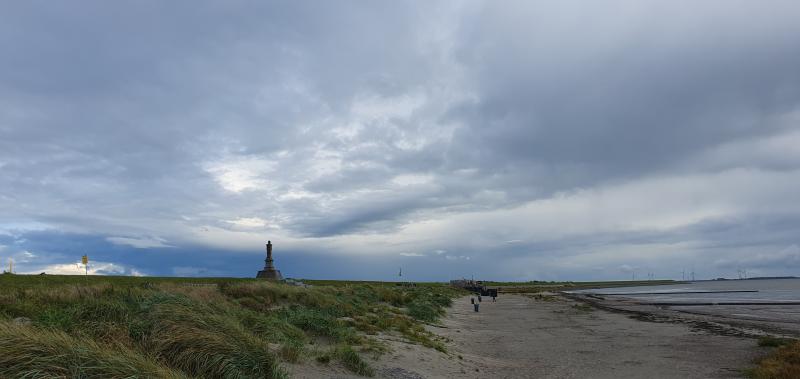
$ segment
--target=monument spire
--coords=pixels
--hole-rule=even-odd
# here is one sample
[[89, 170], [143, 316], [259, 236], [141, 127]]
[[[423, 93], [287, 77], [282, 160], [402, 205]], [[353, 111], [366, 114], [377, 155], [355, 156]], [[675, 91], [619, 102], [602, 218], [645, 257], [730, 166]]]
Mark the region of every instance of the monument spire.
[[265, 270], [274, 270], [273, 260], [272, 255], [272, 245], [270, 240], [266, 245], [267, 258], [265, 260], [266, 264], [265, 266]]

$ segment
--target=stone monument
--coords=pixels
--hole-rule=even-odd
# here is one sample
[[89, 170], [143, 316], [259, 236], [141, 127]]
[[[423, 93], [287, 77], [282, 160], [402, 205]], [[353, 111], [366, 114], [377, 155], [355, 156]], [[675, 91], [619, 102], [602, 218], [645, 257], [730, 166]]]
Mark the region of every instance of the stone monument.
[[265, 260], [265, 268], [257, 273], [257, 278], [271, 280], [283, 280], [282, 276], [279, 270], [276, 270], [273, 263], [272, 252], [272, 246], [271, 241], [267, 241], [266, 248], [267, 256]]

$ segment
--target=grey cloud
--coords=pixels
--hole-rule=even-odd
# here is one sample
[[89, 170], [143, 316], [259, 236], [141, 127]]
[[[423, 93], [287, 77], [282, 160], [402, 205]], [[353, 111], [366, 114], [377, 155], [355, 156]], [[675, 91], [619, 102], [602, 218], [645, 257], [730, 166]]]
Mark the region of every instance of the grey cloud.
[[462, 117], [473, 127], [459, 129], [457, 146], [470, 148], [460, 154], [459, 164], [477, 165], [486, 161], [514, 172], [530, 164], [545, 163], [556, 168], [577, 169], [581, 175], [571, 176], [571, 185], [591, 185], [594, 181], [664, 169], [683, 157], [724, 142], [777, 132], [781, 126], [768, 122], [769, 116], [795, 109], [799, 97], [797, 67], [800, 62], [800, 50], [789, 36], [800, 32], [788, 15], [799, 13], [796, 5], [785, 1], [766, 7], [746, 3], [710, 2], [690, 7], [627, 3], [618, 7], [597, 4], [587, 5], [536, 3], [525, 2], [516, 7], [487, 6], [468, 30], [459, 54], [473, 72], [482, 96]]
[[715, 266], [725, 269], [745, 269], [765, 271], [787, 270], [796, 270], [800, 268], [800, 247], [797, 245], [791, 245], [784, 248], [762, 251], [758, 251], [751, 254], [722, 258], [714, 262]]
[[[96, 2], [79, 4], [22, 3], [6, 6], [0, 23], [0, 113], [0, 227], [36, 222], [57, 230], [136, 240], [161, 239], [167, 244], [196, 243], [193, 231], [211, 227], [236, 232], [227, 220], [259, 216], [275, 225], [257, 233], [279, 233], [313, 244], [315, 239], [379, 234], [391, 239], [411, 225], [481, 212], [499, 212], [606, 186], [668, 177], [701, 176], [738, 169], [786, 173], [776, 197], [783, 202], [795, 199], [788, 191], [800, 163], [794, 143], [800, 115], [800, 25], [796, 21], [800, 7], [793, 2], [710, 1], [701, 4], [622, 1], [599, 4], [540, 2], [477, 3], [233, 2]], [[735, 198], [747, 203], [730, 219], [707, 219], [663, 230], [571, 233], [537, 241], [511, 234], [501, 225], [485, 225], [481, 233], [501, 241], [522, 240], [485, 251], [454, 234], [419, 237], [419, 252], [445, 248], [452, 256], [489, 257], [552, 262], [557, 257], [576, 257], [614, 247], [694, 242], [692, 254], [724, 256], [724, 248], [791, 246], [800, 224], [793, 213], [768, 212], [762, 196]], [[543, 216], [532, 214], [508, 224], [525, 225]], [[622, 261], [614, 263], [590, 262], [595, 266], [645, 265]], [[422, 182], [404, 185], [394, 182], [403, 176]], [[766, 193], [765, 186], [752, 185], [752, 191]]]

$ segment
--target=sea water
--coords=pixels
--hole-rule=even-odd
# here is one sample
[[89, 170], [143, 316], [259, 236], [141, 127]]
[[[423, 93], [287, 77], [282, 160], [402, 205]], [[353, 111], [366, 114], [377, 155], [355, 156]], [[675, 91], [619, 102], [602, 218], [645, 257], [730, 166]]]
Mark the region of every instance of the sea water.
[[[649, 302], [781, 302], [800, 302], [800, 279], [760, 279], [699, 281], [680, 284], [667, 285], [606, 288], [586, 290], [575, 292], [591, 293], [602, 295], [622, 296]], [[758, 291], [756, 292], [715, 292], [717, 291]]]
[[[607, 288], [573, 291], [579, 293], [591, 293], [611, 298], [626, 298], [648, 303], [669, 303], [686, 305], [673, 305], [668, 308], [676, 310], [697, 313], [718, 315], [726, 317], [787, 323], [800, 323], [800, 278], [789, 279], [760, 279], [700, 281], [669, 285], [626, 287]], [[742, 303], [738, 305], [691, 305], [698, 303]], [[757, 291], [755, 292], [714, 292], [716, 291]], [[759, 304], [757, 303], [785, 303], [787, 304]]]

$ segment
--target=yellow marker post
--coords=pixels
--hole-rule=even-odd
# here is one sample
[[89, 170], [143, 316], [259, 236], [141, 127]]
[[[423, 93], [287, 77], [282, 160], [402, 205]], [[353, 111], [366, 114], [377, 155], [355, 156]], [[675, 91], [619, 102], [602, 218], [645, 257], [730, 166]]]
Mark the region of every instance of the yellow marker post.
[[88, 255], [83, 255], [81, 261], [83, 265], [84, 263], [85, 269], [85, 274], [88, 278], [88, 264], [89, 260], [88, 259]]

